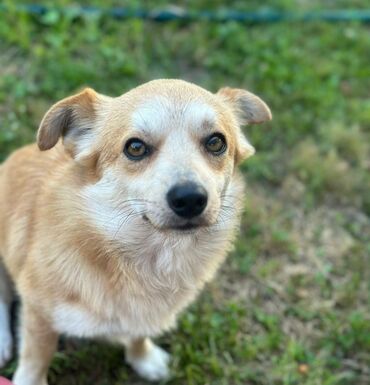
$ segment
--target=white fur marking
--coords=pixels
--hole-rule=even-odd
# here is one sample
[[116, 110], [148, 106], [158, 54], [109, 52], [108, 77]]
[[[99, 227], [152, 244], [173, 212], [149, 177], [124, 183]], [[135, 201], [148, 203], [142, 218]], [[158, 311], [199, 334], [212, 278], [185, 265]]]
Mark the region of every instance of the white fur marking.
[[46, 378], [40, 376], [39, 370], [35, 366], [32, 360], [29, 362], [23, 363], [23, 365], [18, 367], [13, 377], [13, 383], [16, 385], [48, 385]]
[[13, 339], [10, 331], [9, 318], [9, 306], [0, 300], [0, 368], [4, 366], [10, 359], [12, 355], [13, 345]]
[[191, 126], [193, 128], [198, 128], [206, 122], [210, 124], [215, 124], [216, 118], [216, 114], [214, 109], [209, 105], [203, 102], [198, 102], [192, 101], [185, 106], [183, 114], [183, 117], [187, 125]]
[[169, 377], [169, 370], [168, 366], [170, 357], [169, 354], [159, 347], [155, 345], [150, 342], [150, 348], [148, 352], [144, 357], [136, 358], [132, 357], [128, 354], [126, 358], [127, 361], [138, 374], [145, 379], [152, 381], [158, 381], [166, 379]]
[[202, 101], [192, 101], [186, 104], [180, 104], [164, 97], [157, 97], [156, 99], [150, 100], [141, 105], [133, 114], [132, 118], [133, 126], [138, 129], [154, 134], [155, 133], [166, 134], [168, 131], [179, 127], [184, 128], [199, 129], [204, 122], [214, 123], [216, 119], [216, 112], [211, 106]]
[[61, 333], [63, 333], [79, 337], [86, 337], [109, 336], [124, 333], [128, 327], [125, 328], [121, 323], [117, 322], [103, 321], [89, 312], [82, 309], [77, 306], [69, 304], [61, 304], [56, 307], [53, 316], [53, 320], [54, 328]]
[[77, 148], [76, 155], [76, 160], [79, 160], [86, 156], [90, 154], [93, 143], [96, 138], [96, 136], [93, 131], [90, 129], [84, 132], [76, 141], [76, 150]]
[[94, 224], [103, 232], [113, 237], [122, 224], [124, 217], [128, 215], [131, 211], [129, 206], [123, 208], [116, 203], [119, 202], [119, 189], [118, 187], [119, 183], [109, 170], [104, 173], [104, 174], [100, 181], [95, 184], [89, 185], [82, 190], [82, 196], [83, 196], [90, 214], [94, 221]]

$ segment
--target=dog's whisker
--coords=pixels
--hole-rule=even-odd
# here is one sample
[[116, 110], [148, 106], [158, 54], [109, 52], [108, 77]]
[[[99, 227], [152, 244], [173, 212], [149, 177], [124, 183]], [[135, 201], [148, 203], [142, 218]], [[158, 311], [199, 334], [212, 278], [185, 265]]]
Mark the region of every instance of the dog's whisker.
[[137, 212], [134, 210], [133, 210], [125, 217], [124, 217], [118, 227], [113, 239], [116, 239], [117, 235], [118, 234], [122, 231], [121, 230], [125, 224], [126, 224], [131, 220], [137, 217], [139, 217], [146, 213], [144, 212], [146, 211], [141, 211]]

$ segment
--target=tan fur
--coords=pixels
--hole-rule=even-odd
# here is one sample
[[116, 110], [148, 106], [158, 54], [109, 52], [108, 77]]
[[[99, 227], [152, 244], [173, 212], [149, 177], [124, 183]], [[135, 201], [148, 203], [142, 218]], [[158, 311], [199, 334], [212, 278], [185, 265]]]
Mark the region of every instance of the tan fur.
[[[211, 279], [227, 254], [235, 233], [242, 204], [243, 185], [236, 169], [237, 164], [254, 152], [248, 142], [241, 143], [240, 123], [235, 111], [241, 109], [237, 92], [225, 103], [225, 91], [215, 95], [194, 85], [179, 80], [160, 80], [145, 84], [117, 98], [109, 98], [89, 89], [58, 103], [49, 110], [41, 124], [38, 135], [38, 145], [30, 145], [14, 153], [0, 168], [0, 254], [23, 302], [20, 363], [14, 379], [16, 385], [45, 385], [48, 365], [56, 346], [57, 335], [62, 332], [73, 335], [75, 327], [79, 336], [111, 338], [125, 342], [134, 367], [149, 379], [157, 379], [164, 375], [167, 362], [163, 353], [147, 339], [173, 327], [176, 315], [194, 299], [205, 283]], [[203, 227], [191, 234], [183, 235], [169, 229], [166, 208], [159, 208], [166, 184], [173, 183], [165, 177], [168, 157], [175, 157], [181, 148], [184, 157], [175, 178], [181, 178], [185, 169], [194, 172], [203, 183], [209, 182], [210, 205], [200, 223]], [[142, 114], [149, 110], [151, 101], [159, 99], [159, 106], [169, 100], [170, 106], [163, 106], [163, 118], [152, 131], [143, 133], [157, 150], [152, 157], [133, 163], [122, 155], [123, 144], [129, 138], [137, 135], [133, 127], [133, 113], [146, 101]], [[205, 123], [207, 133], [223, 131], [228, 143], [228, 150], [224, 156], [217, 158], [205, 153], [200, 146], [202, 132], [197, 125], [197, 117], [185, 111], [193, 105], [206, 115], [209, 107], [216, 115], [214, 124]], [[149, 199], [159, 198], [149, 218], [152, 226], [126, 208], [126, 200], [141, 191], [150, 192]], [[247, 111], [253, 110], [259, 121], [271, 119], [267, 105], [254, 99]], [[219, 218], [222, 204], [233, 206], [227, 219]], [[156, 373], [149, 364], [157, 362], [164, 367]], [[117, 215], [123, 215], [124, 221], [114, 226]], [[163, 181], [151, 180], [152, 175], [163, 176]], [[0, 300], [6, 291], [0, 287]], [[128, 203], [130, 210], [139, 210]], [[70, 324], [72, 330], [64, 330]]]

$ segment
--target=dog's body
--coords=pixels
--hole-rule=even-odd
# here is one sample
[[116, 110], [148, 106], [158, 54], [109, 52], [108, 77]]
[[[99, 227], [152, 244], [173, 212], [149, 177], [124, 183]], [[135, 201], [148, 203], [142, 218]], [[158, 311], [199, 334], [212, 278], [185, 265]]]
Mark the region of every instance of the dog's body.
[[[177, 314], [186, 307], [213, 276], [229, 250], [238, 224], [244, 186], [235, 167], [240, 161], [253, 153], [253, 149], [242, 136], [238, 120], [242, 115], [245, 122], [261, 122], [270, 118], [270, 111], [260, 99], [244, 91], [226, 89], [215, 95], [191, 84], [180, 81], [161, 80], [149, 83], [115, 99], [99, 95], [90, 89], [60, 102], [49, 111], [40, 126], [37, 145], [30, 145], [14, 153], [0, 168], [0, 253], [5, 269], [0, 265], [0, 365], [9, 359], [12, 347], [7, 311], [11, 298], [10, 276], [23, 302], [20, 363], [14, 378], [15, 385], [45, 385], [48, 366], [60, 333], [81, 337], [100, 337], [120, 342], [127, 347], [127, 360], [144, 377], [154, 380], [167, 376], [168, 355], [148, 339], [174, 326]], [[223, 152], [211, 152], [220, 147], [220, 140], [224, 142]], [[172, 198], [174, 187], [181, 198]], [[64, 143], [58, 142], [61, 135]]]

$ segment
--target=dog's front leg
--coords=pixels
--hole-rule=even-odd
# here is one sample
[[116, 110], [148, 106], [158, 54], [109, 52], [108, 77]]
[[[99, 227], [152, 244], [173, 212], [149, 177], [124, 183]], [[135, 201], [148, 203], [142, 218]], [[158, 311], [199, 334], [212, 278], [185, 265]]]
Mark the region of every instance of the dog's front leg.
[[50, 362], [57, 346], [58, 335], [52, 329], [50, 324], [42, 314], [34, 307], [26, 303], [22, 306], [20, 354], [18, 367], [14, 376], [13, 381], [15, 385], [47, 385], [47, 373]]
[[169, 370], [168, 366], [169, 362], [169, 354], [155, 344], [148, 338], [142, 338], [138, 339], [135, 339], [125, 343], [126, 347], [126, 360], [141, 377], [151, 381], [159, 381], [168, 378], [169, 374]]

